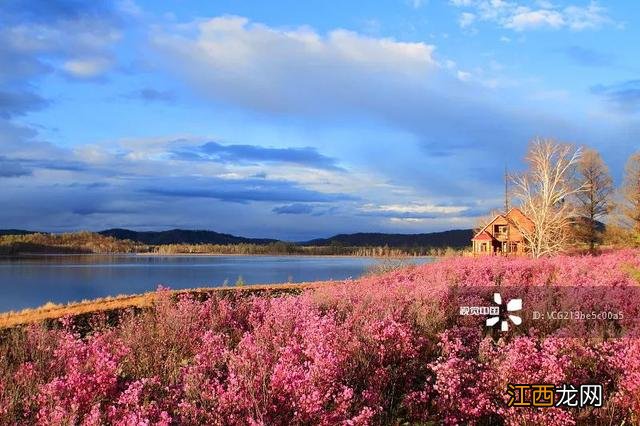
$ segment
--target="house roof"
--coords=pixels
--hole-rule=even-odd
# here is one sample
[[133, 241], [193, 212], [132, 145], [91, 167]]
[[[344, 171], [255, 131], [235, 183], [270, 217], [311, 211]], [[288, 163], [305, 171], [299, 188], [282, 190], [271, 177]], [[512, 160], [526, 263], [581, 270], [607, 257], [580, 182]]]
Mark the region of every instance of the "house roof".
[[476, 234], [472, 240], [474, 239], [478, 239], [483, 233], [487, 234], [491, 239], [492, 237], [485, 230], [499, 218], [501, 217], [506, 219], [508, 220], [504, 215], [500, 214], [498, 214], [479, 231]]
[[494, 238], [485, 231], [481, 231], [480, 233], [475, 236], [472, 240], [480, 241], [481, 240], [489, 240], [490, 242]]
[[533, 230], [534, 224], [532, 220], [528, 217], [519, 209], [514, 207], [510, 209], [506, 216], [507, 219], [515, 223], [517, 227], [524, 228], [530, 232]]
[[[520, 229], [524, 228], [528, 231], [531, 231], [534, 225], [532, 221], [517, 207], [513, 207], [505, 214], [498, 214], [473, 237], [472, 240], [481, 240], [494, 239], [491, 235], [486, 232], [486, 229], [496, 221], [497, 219], [502, 218], [506, 220], [509, 223]], [[483, 234], [487, 234], [487, 237], [484, 237]]]

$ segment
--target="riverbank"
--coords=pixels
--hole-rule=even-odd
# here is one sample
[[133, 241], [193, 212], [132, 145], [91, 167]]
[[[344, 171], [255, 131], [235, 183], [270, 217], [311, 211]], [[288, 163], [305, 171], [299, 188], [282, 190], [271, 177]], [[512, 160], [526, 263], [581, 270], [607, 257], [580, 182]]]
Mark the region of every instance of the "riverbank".
[[[20, 311], [0, 313], [0, 329], [5, 329], [23, 325], [52, 321], [68, 316], [76, 317], [88, 314], [92, 315], [100, 313], [123, 311], [130, 308], [141, 309], [152, 307], [158, 296], [158, 291], [147, 292], [147, 293], [131, 295], [122, 295], [78, 302], [72, 302], [65, 304], [55, 304], [50, 302], [40, 307], [25, 309]], [[184, 294], [207, 297], [215, 294], [223, 297], [227, 294], [248, 296], [253, 295], [265, 295], [296, 294], [310, 288], [324, 284], [326, 282], [306, 282], [308, 283], [285, 284], [262, 284], [227, 287], [208, 287], [169, 291], [172, 295], [177, 296]]]
[[418, 255], [407, 254], [387, 255], [365, 255], [343, 254], [306, 254], [302, 253], [284, 254], [259, 254], [223, 253], [177, 253], [167, 254], [166, 253], [135, 253], [131, 254], [123, 253], [117, 253], [114, 255], [128, 255], [156, 257], [301, 257], [324, 258], [347, 258], [358, 257], [384, 260], [385, 259], [423, 259], [445, 257], [450, 257], [452, 256]]
[[298, 258], [302, 257], [317, 258], [367, 258], [383, 260], [388, 259], [417, 259], [442, 258], [451, 257], [455, 255], [415, 255], [409, 254], [387, 255], [362, 255], [340, 254], [254, 254], [228, 253], [173, 253], [169, 254], [154, 252], [136, 252], [132, 253], [122, 252], [116, 252], [112, 253], [25, 253], [9, 255], [7, 254], [0, 254], [0, 259], [21, 259], [53, 257], [80, 257], [103, 256], [116, 256], [155, 257], [165, 257], [169, 258], [174, 257], [253, 257], [261, 258], [268, 257], [291, 257]]

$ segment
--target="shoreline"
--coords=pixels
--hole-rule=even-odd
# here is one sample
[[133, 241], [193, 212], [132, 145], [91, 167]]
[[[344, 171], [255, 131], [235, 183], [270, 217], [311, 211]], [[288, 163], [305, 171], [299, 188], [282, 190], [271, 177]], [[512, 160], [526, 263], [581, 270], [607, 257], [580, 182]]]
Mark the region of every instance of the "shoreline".
[[417, 256], [406, 254], [402, 255], [386, 256], [353, 255], [351, 254], [339, 255], [335, 254], [331, 255], [327, 254], [321, 254], [317, 255], [311, 254], [240, 254], [234, 253], [230, 254], [208, 253], [175, 253], [171, 254], [153, 253], [135, 253], [136, 256], [147, 256], [152, 257], [156, 256], [165, 257], [197, 257], [201, 256], [208, 257], [224, 256], [253, 257], [302, 257], [351, 258], [395, 259], [400, 258], [436, 258], [442, 256], [437, 256], [423, 255]]
[[118, 253], [26, 253], [11, 255], [0, 255], [0, 259], [17, 259], [47, 257], [62, 257], [85, 256], [106, 256], [139, 257], [298, 257], [329, 258], [360, 258], [383, 259], [401, 259], [408, 258], [412, 259], [433, 258], [441, 258], [446, 256], [422, 255], [412, 255], [408, 254], [383, 256], [358, 255], [348, 254], [343, 255], [335, 254], [330, 255], [326, 254], [246, 254], [232, 253], [228, 254], [216, 253], [173, 253], [169, 254], [157, 253], [130, 253], [120, 252]]
[[[90, 300], [86, 300], [61, 304], [55, 304], [50, 302], [35, 308], [27, 308], [20, 311], [9, 311], [0, 313], [0, 331], [26, 325], [59, 319], [68, 315], [74, 316], [94, 313], [124, 310], [130, 308], [141, 308], [150, 307], [155, 300], [158, 290], [137, 294], [111, 296]], [[265, 292], [272, 293], [292, 293], [299, 292], [322, 285], [347, 281], [349, 280], [340, 280], [336, 281], [314, 281], [295, 283], [256, 284], [239, 286], [211, 287], [199, 287], [187, 289], [169, 290], [172, 295], [191, 294], [219, 293], [223, 295], [238, 292], [246, 293], [247, 296], [252, 294]]]

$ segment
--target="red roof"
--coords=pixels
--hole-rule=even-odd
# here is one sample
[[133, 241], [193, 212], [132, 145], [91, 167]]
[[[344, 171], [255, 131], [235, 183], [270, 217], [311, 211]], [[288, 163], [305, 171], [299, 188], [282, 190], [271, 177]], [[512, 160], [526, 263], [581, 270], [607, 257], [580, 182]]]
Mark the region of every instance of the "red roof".
[[472, 240], [477, 240], [475, 241], [482, 240], [489, 240], [490, 242], [494, 238], [485, 231], [483, 231], [474, 237]]
[[516, 223], [516, 224], [522, 231], [523, 227], [526, 232], [533, 232], [535, 226], [532, 220], [523, 213], [519, 208], [513, 208], [507, 213], [506, 217], [510, 220]]

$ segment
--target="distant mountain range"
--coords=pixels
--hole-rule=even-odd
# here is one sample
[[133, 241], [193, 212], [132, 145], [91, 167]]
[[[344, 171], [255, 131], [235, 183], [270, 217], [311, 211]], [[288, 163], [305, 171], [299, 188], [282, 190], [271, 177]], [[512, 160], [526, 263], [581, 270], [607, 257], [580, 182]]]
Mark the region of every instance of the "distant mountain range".
[[98, 233], [105, 236], [110, 236], [119, 239], [126, 239], [150, 245], [175, 244], [234, 244], [245, 243], [262, 245], [277, 242], [277, 240], [273, 239], [246, 238], [212, 231], [200, 230], [188, 230], [176, 229], [164, 231], [147, 231], [141, 232], [124, 229], [115, 228], [102, 231]]
[[37, 233], [37, 231], [32, 231], [13, 229], [0, 229], [0, 236], [9, 235], [26, 235], [30, 234]]
[[[438, 232], [415, 234], [358, 233], [350, 234], [340, 234], [331, 237], [293, 243], [298, 245], [311, 246], [329, 246], [334, 245], [350, 247], [384, 246], [395, 247], [432, 247], [437, 248], [448, 247], [459, 248], [468, 246], [474, 232], [470, 229], [461, 229]], [[126, 229], [115, 228], [97, 232], [102, 235], [113, 237], [117, 239], [128, 240], [150, 245], [179, 244], [237, 244], [242, 243], [262, 245], [279, 242], [274, 239], [248, 238], [210, 231], [202, 230], [190, 230], [176, 229], [164, 231], [134, 231]], [[9, 229], [0, 231], [0, 235], [24, 235], [34, 233], [33, 231]]]
[[414, 246], [421, 247], [463, 247], [468, 246], [473, 235], [473, 230], [469, 229], [427, 233], [413, 234], [360, 233], [350, 234], [341, 234], [325, 239], [315, 239], [298, 244], [304, 245], [323, 246], [336, 244], [346, 246], [376, 246], [403, 247], [410, 247]]

